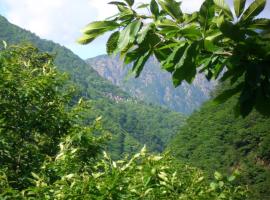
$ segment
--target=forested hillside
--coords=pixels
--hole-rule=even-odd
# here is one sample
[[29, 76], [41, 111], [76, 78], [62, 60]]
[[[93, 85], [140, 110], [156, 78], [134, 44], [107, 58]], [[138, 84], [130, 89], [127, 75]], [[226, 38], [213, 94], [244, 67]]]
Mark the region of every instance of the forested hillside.
[[130, 75], [131, 65], [124, 65], [122, 60], [120, 60], [119, 56], [111, 56], [104, 55], [93, 58], [87, 59], [87, 63], [91, 66], [102, 76], [125, 91], [133, 97], [152, 103], [165, 106], [171, 109], [182, 113], [189, 114], [200, 106], [205, 101], [209, 98], [210, 93], [216, 84], [214, 81], [209, 82], [204, 76], [203, 74], [198, 74], [192, 84], [182, 83], [180, 87], [175, 88], [169, 74], [160, 69], [160, 65], [157, 60], [153, 58], [149, 59], [141, 76], [135, 79], [134, 75]]
[[[89, 108], [86, 102], [81, 99], [76, 103], [72, 102], [74, 93], [69, 89], [73, 86], [65, 84], [68, 79], [55, 69], [52, 56], [47, 53], [41, 52], [36, 48], [30, 45], [9, 46], [4, 42], [0, 54], [0, 164], [0, 199], [42, 199], [46, 200], [53, 199], [63, 200], [70, 199], [145, 199], [167, 198], [171, 199], [186, 198], [215, 199], [221, 195], [225, 197], [229, 196], [238, 199], [246, 196], [246, 187], [239, 187], [235, 190], [231, 180], [221, 179], [219, 173], [215, 173], [216, 180], [211, 183], [204, 178], [204, 174], [198, 169], [181, 164], [171, 157], [165, 154], [150, 154], [144, 146], [137, 154], [130, 155], [121, 160], [113, 160], [104, 150], [109, 140], [108, 130], [103, 129], [101, 117], [91, 120], [87, 125]], [[218, 186], [222, 182], [222, 189]]]
[[[193, 113], [187, 121], [187, 124], [182, 128], [169, 146], [171, 153], [180, 160], [203, 169], [210, 174], [217, 170], [227, 174], [233, 170], [238, 169], [242, 176], [241, 183], [249, 185], [252, 192], [252, 199], [259, 199], [266, 200], [270, 199], [270, 125], [270, 121], [269, 117], [265, 117], [254, 111], [247, 118], [236, 117], [233, 111], [233, 107], [236, 103], [237, 95], [225, 103], [218, 105], [212, 100], [204, 104], [199, 111]], [[224, 90], [224, 84], [219, 90]]]
[[118, 157], [124, 153], [140, 149], [145, 143], [153, 151], [162, 151], [166, 145], [168, 141], [181, 126], [184, 122], [185, 117], [178, 113], [174, 113], [166, 109], [156, 106], [139, 102], [120, 89], [98, 75], [99, 74], [81, 59], [66, 48], [59, 45], [51, 41], [44, 40], [29, 32], [9, 23], [5, 18], [0, 16], [0, 40], [6, 41], [8, 45], [20, 43], [31, 43], [43, 51], [55, 54], [55, 63], [58, 69], [70, 75], [71, 83], [75, 86], [76, 94], [75, 103], [81, 96], [86, 100], [91, 100], [91, 106], [88, 113], [89, 120], [100, 116], [104, 116], [104, 128], [110, 130], [114, 136], [111, 143], [109, 149], [113, 151], [113, 158]]

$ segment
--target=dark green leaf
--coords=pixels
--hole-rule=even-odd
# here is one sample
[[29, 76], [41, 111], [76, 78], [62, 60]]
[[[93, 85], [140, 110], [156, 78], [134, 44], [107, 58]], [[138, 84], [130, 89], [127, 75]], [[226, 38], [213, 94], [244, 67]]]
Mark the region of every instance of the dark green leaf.
[[243, 89], [244, 85], [245, 84], [241, 83], [239, 84], [233, 88], [231, 89], [226, 90], [216, 97], [214, 100], [216, 103], [220, 104], [225, 102], [234, 95], [238, 93]]
[[150, 9], [152, 14], [157, 18], [159, 15], [159, 8], [157, 3], [156, 0], [151, 0]]
[[153, 28], [154, 24], [152, 23], [150, 24], [149, 24], [145, 26], [138, 32], [138, 36], [137, 41], [139, 44], [143, 42], [145, 38], [149, 31]]
[[250, 27], [255, 29], [270, 30], [270, 19], [262, 18], [258, 18], [260, 19], [256, 19], [251, 22], [249, 26]]
[[140, 56], [139, 59], [136, 60], [133, 66], [132, 71], [135, 72], [135, 77], [137, 78], [140, 74], [146, 62], [149, 58], [151, 54], [151, 51], [147, 51], [144, 55]]
[[147, 8], [149, 5], [150, 4], [145, 4], [144, 3], [140, 4], [137, 8], [139, 9], [143, 8]]
[[233, 15], [231, 11], [229, 6], [228, 5], [225, 1], [226, 0], [214, 0], [215, 5], [223, 11], [225, 12], [223, 13], [231, 19], [231, 20], [233, 19]]
[[119, 27], [119, 24], [113, 21], [95, 21], [97, 22], [93, 22], [89, 24], [83, 29], [82, 28], [82, 33], [86, 34], [90, 34], [88, 35], [95, 33], [102, 33], [113, 30], [118, 27]]
[[266, 4], [266, 0], [255, 0], [248, 8], [243, 14], [240, 21], [243, 22], [250, 21], [255, 17], [262, 12]]
[[114, 53], [117, 48], [118, 40], [119, 40], [119, 36], [120, 34], [118, 30], [117, 32], [115, 32], [112, 34], [111, 35], [107, 42], [106, 46], [107, 54], [111, 55], [112, 54]]
[[118, 46], [119, 50], [122, 50], [126, 48], [128, 44], [133, 43], [135, 41], [135, 37], [140, 29], [141, 27], [142, 22], [137, 20], [138, 21], [134, 21], [127, 26], [123, 31], [121, 31], [119, 38]]
[[126, 6], [126, 4], [122, 2], [116, 1], [112, 1], [107, 4], [118, 5]]
[[245, 5], [246, 1], [247, 0], [234, 0], [234, 6], [236, 17], [237, 15], [238, 19], [244, 10]]
[[124, 0], [126, 2], [128, 2], [126, 3], [130, 6], [133, 6], [134, 2], [134, 0]]
[[181, 21], [182, 17], [182, 12], [180, 8], [180, 3], [179, 3], [174, 0], [158, 0], [159, 4], [162, 8], [165, 11], [173, 18], [179, 21]]
[[196, 74], [196, 70], [195, 59], [197, 44], [195, 41], [194, 43], [190, 44], [185, 50], [180, 60], [176, 65], [175, 67], [175, 71], [173, 73], [173, 82], [175, 86], [177, 86], [181, 84], [183, 80], [185, 80], [189, 83], [191, 83]]

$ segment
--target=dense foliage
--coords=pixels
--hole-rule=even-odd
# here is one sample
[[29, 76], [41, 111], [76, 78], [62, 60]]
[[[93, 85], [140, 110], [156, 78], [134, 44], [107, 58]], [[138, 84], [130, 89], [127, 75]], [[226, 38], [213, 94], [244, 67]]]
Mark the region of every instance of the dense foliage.
[[75, 106], [67, 85], [63, 83], [62, 76], [55, 70], [52, 57], [46, 53], [41, 53], [31, 46], [15, 46], [7, 47], [5, 42], [5, 47], [0, 52], [0, 105], [1, 109], [0, 122], [0, 159], [1, 163], [0, 170], [0, 199], [7, 199], [146, 199], [166, 198], [175, 199], [241, 199], [246, 198], [246, 188], [237, 186], [232, 183], [236, 175], [226, 178], [216, 172], [215, 176], [216, 180], [210, 184], [199, 170], [178, 164], [166, 155], [152, 155], [147, 153], [145, 148], [129, 159], [119, 160], [114, 163], [104, 151], [104, 158], [100, 157], [99, 153], [108, 137], [101, 126], [101, 118], [94, 119], [89, 126], [85, 124], [84, 114], [88, 104], [81, 99]]
[[130, 96], [98, 75], [97, 72], [90, 67], [81, 59], [66, 48], [47, 40], [43, 40], [29, 32], [9, 23], [6, 19], [0, 16], [0, 40], [4, 40], [9, 44], [24, 43], [32, 43], [43, 52], [47, 52], [54, 55], [56, 68], [61, 72], [67, 73], [70, 78], [68, 82], [72, 84], [76, 94], [72, 98], [73, 103], [77, 103], [82, 96], [84, 100], [91, 100], [90, 107], [96, 112], [91, 112], [89, 109], [84, 111], [85, 121], [90, 122], [98, 117], [103, 116], [104, 120], [104, 128], [111, 131], [113, 137], [109, 150], [112, 151], [112, 158], [118, 158], [125, 153], [140, 149], [145, 143], [151, 151], [161, 151], [165, 148], [167, 140], [181, 127], [184, 122], [184, 116], [180, 114], [156, 106], [143, 103], [131, 98]]
[[[236, 169], [240, 170], [242, 175], [241, 182], [249, 185], [253, 195], [251, 199], [257, 199], [266, 200], [270, 198], [270, 141], [270, 121], [269, 117], [265, 117], [254, 111], [244, 119], [240, 117], [235, 117], [232, 108], [237, 99], [235, 95], [232, 99], [222, 104], [218, 105], [212, 100], [204, 104], [200, 110], [192, 114], [187, 123], [179, 132], [173, 140], [173, 142], [169, 145], [172, 153], [178, 159], [207, 171], [210, 175], [216, 170], [226, 173]], [[223, 90], [230, 87], [222, 85], [219, 90]]]
[[[110, 3], [118, 7], [119, 13], [104, 21], [93, 22], [88, 25], [82, 30], [83, 35], [78, 41], [82, 44], [88, 44], [100, 35], [110, 31], [116, 30], [107, 41], [107, 54], [120, 53], [126, 64], [134, 62], [132, 71], [139, 76], [147, 60], [152, 54], [160, 61], [164, 69], [171, 73], [174, 85], [179, 86], [184, 80], [191, 83], [198, 71], [205, 73], [208, 79], [222, 77], [222, 80], [230, 80], [233, 87], [229, 90], [222, 93], [218, 98], [219, 101], [225, 101], [234, 94], [241, 92], [235, 107], [237, 112], [246, 117], [255, 107], [259, 112], [266, 114], [270, 112], [270, 73], [269, 69], [270, 61], [270, 39], [265, 33], [269, 32], [270, 26], [270, 19], [260, 19], [256, 18], [263, 10], [267, 0], [254, 0], [245, 10], [246, 0], [234, 0], [234, 13], [224, 0], [205, 0], [201, 6], [199, 11], [191, 13], [182, 13], [180, 6], [182, 4], [174, 0], [151, 0], [151, 4], [142, 4], [134, 10], [135, 4], [134, 0], [124, 0], [122, 1], [114, 1]], [[143, 8], [147, 8], [148, 13], [139, 11]], [[239, 80], [243, 80], [236, 85], [232, 84]], [[245, 76], [244, 80], [240, 78]]]

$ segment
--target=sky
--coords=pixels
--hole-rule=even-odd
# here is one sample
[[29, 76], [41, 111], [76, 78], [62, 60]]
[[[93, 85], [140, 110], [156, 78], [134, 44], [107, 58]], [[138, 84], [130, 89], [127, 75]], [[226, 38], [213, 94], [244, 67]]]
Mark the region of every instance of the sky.
[[[105, 46], [108, 35], [102, 36], [89, 45], [83, 46], [76, 43], [76, 39], [81, 35], [80, 30], [91, 21], [102, 20], [116, 13], [115, 6], [106, 4], [111, 0], [0, 0], [0, 14], [6, 17], [10, 22], [30, 31], [44, 39], [52, 40], [65, 46], [84, 59], [103, 54], [105, 54]], [[203, 0], [182, 0], [182, 4], [181, 7], [183, 11], [190, 12], [198, 10]], [[265, 17], [270, 18], [270, 0], [268, 0], [266, 7], [261, 17]], [[143, 3], [147, 3], [151, 0], [135, 0], [136, 4]], [[232, 5], [232, 0], [228, 0], [229, 4]], [[249, 4], [252, 0], [248, 0]]]

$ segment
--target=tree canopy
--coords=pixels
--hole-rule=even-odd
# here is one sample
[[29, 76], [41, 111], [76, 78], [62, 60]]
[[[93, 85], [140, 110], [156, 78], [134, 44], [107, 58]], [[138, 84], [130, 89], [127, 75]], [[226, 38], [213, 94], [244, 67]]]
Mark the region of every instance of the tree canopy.
[[[201, 6], [200, 10], [192, 13], [184, 13], [181, 9], [181, 3], [174, 0], [153, 0], [148, 4], [142, 4], [134, 8], [136, 4], [134, 0], [112, 1], [109, 3], [117, 6], [119, 13], [102, 21], [98, 21], [90, 23], [82, 30], [83, 36], [77, 41], [82, 44], [87, 44], [91, 42], [99, 36], [107, 32], [114, 31], [111, 35], [107, 42], [107, 54], [120, 54], [126, 64], [133, 63], [132, 70], [137, 78], [143, 69], [146, 62], [153, 54], [161, 64], [163, 68], [172, 74], [172, 79], [175, 86], [179, 86], [184, 81], [191, 83], [198, 72], [204, 73], [208, 79], [219, 79], [222, 81], [230, 80], [232, 87], [219, 95], [215, 100], [220, 103], [227, 100], [236, 93], [241, 93], [235, 107], [236, 113], [246, 117], [251, 112], [253, 108], [264, 114], [270, 114], [270, 39], [269, 35], [270, 25], [270, 19], [256, 17], [264, 10], [266, 4], [266, 0], [255, 0], [246, 8], [246, 0], [234, 0], [234, 11], [232, 11], [229, 5], [223, 0], [205, 0]], [[149, 12], [144, 12], [146, 8]]]

